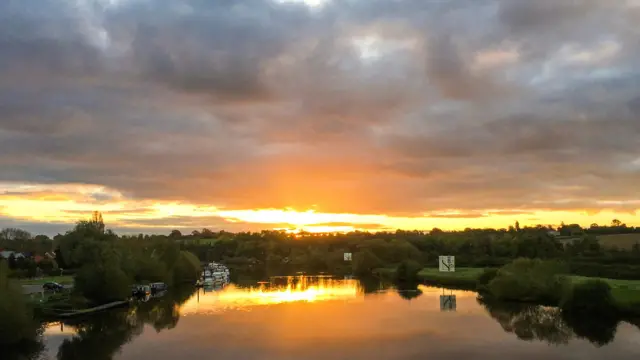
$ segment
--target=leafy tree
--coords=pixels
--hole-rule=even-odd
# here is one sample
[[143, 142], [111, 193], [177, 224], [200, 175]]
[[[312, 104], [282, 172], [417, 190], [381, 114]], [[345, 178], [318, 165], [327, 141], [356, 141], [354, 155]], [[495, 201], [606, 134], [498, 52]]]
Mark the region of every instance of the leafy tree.
[[32, 311], [25, 301], [25, 298], [19, 285], [13, 283], [8, 279], [9, 269], [5, 261], [0, 259], [0, 345], [10, 345], [25, 342], [34, 341], [37, 334], [37, 326], [33, 319]]
[[27, 231], [17, 228], [5, 228], [0, 231], [0, 239], [4, 240], [15, 241], [22, 241], [31, 239], [33, 235]]
[[353, 256], [353, 273], [358, 276], [362, 276], [371, 275], [374, 270], [383, 266], [383, 262], [370, 250], [364, 250], [364, 251], [357, 253]]
[[130, 295], [131, 291], [132, 280], [118, 265], [118, 263], [112, 260], [98, 260], [97, 262], [85, 264], [78, 272], [75, 277], [75, 281], [74, 290], [80, 293], [89, 300], [97, 304], [126, 299]]
[[544, 261], [537, 259], [518, 259], [500, 268], [494, 278], [489, 282], [487, 287], [491, 295], [497, 299], [502, 300], [507, 300], [556, 303], [565, 286], [565, 280], [561, 275], [566, 274], [568, 270], [562, 263], [555, 261]]
[[198, 279], [202, 270], [201, 267], [200, 262], [196, 256], [189, 252], [185, 251], [181, 251], [178, 259], [173, 269], [174, 280], [176, 283], [183, 282], [189, 282], [193, 283]]
[[574, 316], [599, 317], [611, 317], [615, 315], [613, 310], [615, 307], [614, 301], [609, 284], [601, 280], [591, 280], [572, 286], [570, 290], [566, 291], [560, 303], [560, 308], [567, 314]]
[[405, 260], [400, 263], [396, 269], [396, 281], [400, 283], [414, 283], [418, 282], [418, 273], [423, 267], [417, 262], [413, 260]]

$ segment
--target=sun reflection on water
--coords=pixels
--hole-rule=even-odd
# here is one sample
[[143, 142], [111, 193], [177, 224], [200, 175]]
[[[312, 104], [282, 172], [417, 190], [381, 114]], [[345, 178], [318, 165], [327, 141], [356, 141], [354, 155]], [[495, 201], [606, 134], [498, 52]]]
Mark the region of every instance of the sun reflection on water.
[[355, 299], [364, 294], [357, 280], [348, 279], [340, 280], [327, 277], [311, 277], [299, 276], [274, 279], [269, 283], [263, 283], [257, 286], [247, 288], [230, 285], [217, 291], [200, 291], [181, 306], [181, 315], [200, 313], [215, 313], [227, 310], [247, 310], [251, 307], [296, 302], [314, 302], [334, 300], [344, 300]]

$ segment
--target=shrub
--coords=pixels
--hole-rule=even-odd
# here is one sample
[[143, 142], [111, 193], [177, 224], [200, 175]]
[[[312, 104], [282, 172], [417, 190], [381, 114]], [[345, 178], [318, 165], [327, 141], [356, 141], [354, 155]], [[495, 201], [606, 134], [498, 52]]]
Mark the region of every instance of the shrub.
[[418, 282], [418, 272], [423, 268], [420, 264], [415, 261], [411, 260], [403, 260], [398, 266], [396, 270], [396, 281], [402, 283], [413, 283]]
[[610, 286], [605, 282], [601, 280], [590, 280], [583, 283], [575, 285], [566, 291], [560, 303], [563, 315], [563, 319], [573, 330], [577, 336], [587, 339], [598, 346], [602, 346], [608, 344], [614, 339], [618, 324], [618, 318]]
[[75, 280], [75, 291], [81, 294], [94, 303], [98, 304], [122, 300], [126, 298], [130, 295], [132, 281], [121, 268], [117, 266], [117, 263], [107, 262], [99, 262], [97, 263], [91, 263], [84, 265], [76, 275]]
[[362, 251], [358, 252], [354, 255], [353, 264], [353, 273], [357, 276], [368, 276], [372, 274], [374, 269], [379, 268], [383, 266], [383, 263], [371, 250], [367, 249]]
[[497, 299], [509, 301], [538, 302], [553, 304], [557, 304], [567, 281], [562, 275], [566, 273], [566, 268], [564, 264], [556, 261], [544, 261], [537, 259], [518, 259], [507, 265], [499, 269], [493, 280], [488, 283], [487, 288], [491, 295]]
[[0, 260], [0, 344], [5, 345], [10, 345], [35, 340], [37, 333], [37, 326], [33, 319], [32, 311], [26, 302], [21, 288], [9, 280], [8, 276], [9, 270], [4, 260]]
[[173, 270], [174, 280], [176, 283], [185, 282], [195, 282], [199, 278], [201, 270], [201, 266], [199, 261], [196, 256], [191, 253], [187, 251], [181, 251], [178, 259], [175, 265]]
[[496, 277], [498, 273], [498, 269], [492, 268], [486, 268], [478, 278], [476, 284], [477, 290], [481, 292], [488, 291], [488, 284]]
[[609, 284], [601, 280], [587, 280], [589, 281], [572, 286], [565, 292], [560, 304], [560, 308], [568, 314], [576, 315], [597, 316], [609, 316], [614, 313], [615, 306], [614, 301]]

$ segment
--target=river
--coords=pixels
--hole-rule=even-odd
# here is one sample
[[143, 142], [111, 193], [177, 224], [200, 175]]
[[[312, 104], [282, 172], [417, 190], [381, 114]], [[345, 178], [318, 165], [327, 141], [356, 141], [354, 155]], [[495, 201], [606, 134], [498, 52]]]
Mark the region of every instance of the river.
[[324, 278], [282, 278], [250, 287], [230, 286], [214, 291], [192, 291], [172, 292], [160, 299], [152, 299], [129, 309], [116, 310], [87, 319], [47, 324], [42, 339], [43, 349], [33, 353], [40, 359], [158, 359], [267, 359], [271, 360], [382, 359], [546, 359], [640, 359], [640, 328], [624, 321], [614, 324], [594, 324], [586, 321], [578, 325], [566, 324], [557, 309], [538, 306], [483, 305], [474, 292], [420, 286], [416, 289], [399, 291], [376, 283]]

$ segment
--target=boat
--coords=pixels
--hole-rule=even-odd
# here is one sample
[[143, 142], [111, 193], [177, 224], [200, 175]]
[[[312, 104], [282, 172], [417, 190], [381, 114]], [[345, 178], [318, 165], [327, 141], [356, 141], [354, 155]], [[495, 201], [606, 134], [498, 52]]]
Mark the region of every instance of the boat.
[[150, 292], [153, 294], [159, 293], [163, 291], [167, 290], [168, 286], [165, 283], [161, 282], [155, 282], [157, 283], [152, 283], [148, 286], [150, 287]]
[[215, 285], [222, 286], [227, 285], [230, 281], [230, 271], [225, 265], [213, 262], [212, 262], [205, 265], [201, 277], [201, 279], [196, 282], [196, 286], [201, 287], [210, 287]]

